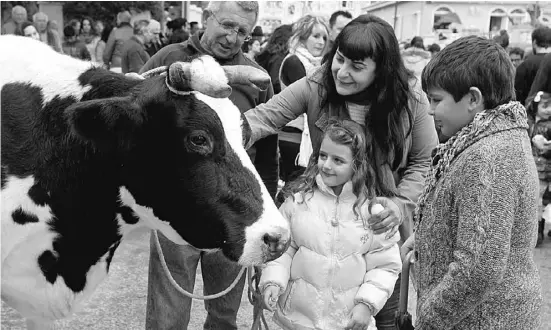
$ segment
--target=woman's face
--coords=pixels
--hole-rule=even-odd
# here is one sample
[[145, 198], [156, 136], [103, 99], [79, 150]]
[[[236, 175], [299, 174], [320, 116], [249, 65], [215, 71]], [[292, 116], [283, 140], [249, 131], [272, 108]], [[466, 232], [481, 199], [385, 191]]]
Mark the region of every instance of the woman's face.
[[89, 20], [83, 20], [82, 23], [82, 32], [86, 34], [90, 33], [91, 31], [91, 25]]
[[260, 41], [258, 40], [254, 40], [251, 46], [251, 51], [253, 54], [257, 54], [260, 53]]
[[31, 25], [29, 26], [27, 26], [23, 31], [25, 37], [29, 37], [33, 39], [38, 40], [40, 39], [39, 35], [35, 27]]
[[103, 23], [101, 22], [96, 22], [94, 28], [95, 31], [97, 35], [101, 36], [102, 33], [104, 29]]
[[306, 40], [304, 44], [306, 48], [310, 53], [312, 55], [316, 57], [321, 56], [324, 50], [328, 37], [327, 30], [321, 25], [319, 24], [314, 26], [310, 35]]
[[370, 58], [366, 58], [362, 61], [353, 61], [344, 56], [338, 49], [332, 61], [331, 70], [335, 83], [337, 92], [344, 96], [357, 94], [367, 89], [373, 82], [375, 78], [376, 63]]

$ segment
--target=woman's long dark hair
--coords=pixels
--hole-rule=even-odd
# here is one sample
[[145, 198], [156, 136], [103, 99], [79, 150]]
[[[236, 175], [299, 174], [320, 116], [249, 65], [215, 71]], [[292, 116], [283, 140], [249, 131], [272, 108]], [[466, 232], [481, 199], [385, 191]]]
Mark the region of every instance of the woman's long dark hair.
[[[337, 116], [346, 110], [347, 97], [341, 95], [337, 92], [333, 75], [331, 69], [332, 62], [337, 50], [349, 59], [362, 61], [368, 57], [376, 63], [375, 78], [371, 85], [359, 95], [353, 96], [356, 101], [359, 97], [370, 106], [365, 122], [367, 149], [367, 156], [374, 160], [376, 176], [376, 190], [378, 194], [388, 196], [397, 195], [395, 185], [390, 183], [388, 170], [395, 171], [406, 156], [404, 154], [406, 139], [411, 132], [413, 124], [413, 115], [408, 103], [413, 97], [408, 81], [413, 78], [412, 74], [405, 68], [400, 55], [399, 45], [392, 28], [387, 22], [380, 18], [369, 14], [365, 14], [358, 17], [345, 26], [336, 39], [332, 49], [324, 56], [322, 70], [323, 80], [326, 90], [320, 89], [321, 107], [331, 116]], [[408, 121], [405, 121], [404, 113], [405, 111]]]

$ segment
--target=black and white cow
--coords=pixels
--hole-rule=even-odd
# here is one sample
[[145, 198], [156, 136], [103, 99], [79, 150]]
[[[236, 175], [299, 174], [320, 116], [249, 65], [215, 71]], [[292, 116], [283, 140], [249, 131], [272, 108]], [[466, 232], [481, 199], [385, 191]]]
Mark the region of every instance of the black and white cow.
[[270, 80], [264, 72], [248, 67], [221, 67], [211, 57], [202, 56], [188, 63], [178, 62], [167, 68], [166, 74], [142, 80], [129, 78], [55, 52], [45, 44], [24, 37], [2, 36], [0, 40], [1, 138], [1, 289], [2, 299], [26, 317], [29, 326], [48, 326], [54, 320], [68, 316], [88, 297], [107, 274], [112, 256], [120, 241], [131, 230], [143, 226], [159, 230], [177, 244], [189, 244], [200, 249], [221, 249], [226, 257], [243, 265], [257, 265], [278, 257], [286, 249], [290, 236], [288, 224], [279, 213], [243, 147], [250, 131], [239, 111], [227, 97], [231, 91], [228, 82], [267, 84]]

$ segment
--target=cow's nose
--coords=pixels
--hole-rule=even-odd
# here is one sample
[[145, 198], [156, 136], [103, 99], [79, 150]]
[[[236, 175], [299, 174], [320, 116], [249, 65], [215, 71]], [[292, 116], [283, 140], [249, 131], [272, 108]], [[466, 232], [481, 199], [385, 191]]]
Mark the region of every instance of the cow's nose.
[[278, 233], [279, 234], [268, 234], [268, 233], [263, 236], [263, 240], [266, 245], [268, 254], [268, 261], [275, 260], [285, 252], [289, 245], [290, 240], [282, 239], [282, 235]]

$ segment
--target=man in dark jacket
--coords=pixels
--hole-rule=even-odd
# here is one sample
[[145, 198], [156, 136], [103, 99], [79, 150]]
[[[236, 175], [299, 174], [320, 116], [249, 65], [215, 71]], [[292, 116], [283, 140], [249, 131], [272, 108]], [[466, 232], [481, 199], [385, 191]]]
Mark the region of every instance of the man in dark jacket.
[[547, 27], [539, 27], [532, 32], [532, 41], [534, 52], [534, 54], [528, 55], [522, 63], [518, 67], [515, 74], [515, 83], [514, 83], [516, 95], [516, 99], [523, 104], [525, 104], [530, 92], [530, 89], [533, 83], [541, 63], [545, 55], [551, 52], [551, 28]]
[[127, 11], [122, 11], [117, 16], [117, 28], [113, 29], [107, 41], [103, 55], [104, 66], [112, 71], [120, 73], [122, 72], [121, 65], [121, 58], [122, 48], [125, 42], [133, 36], [133, 29], [130, 23], [131, 21], [131, 14]]
[[152, 41], [153, 35], [149, 29], [149, 21], [145, 20], [141, 20], [134, 23], [134, 36], [124, 43], [121, 53], [121, 63], [122, 73], [126, 73], [133, 72], [138, 73], [143, 66], [150, 58], [149, 54], [146, 51], [146, 45]]
[[[258, 3], [254, 1], [227, 2], [210, 2], [203, 14], [204, 33], [194, 35], [186, 42], [166, 46], [151, 58], [142, 69], [141, 73], [160, 66], [167, 66], [174, 62], [199, 54], [210, 54], [222, 65], [247, 65], [262, 69], [258, 65], [244, 56], [240, 48], [250, 34], [258, 19]], [[228, 261], [221, 252], [205, 253], [190, 246], [177, 245], [159, 233], [159, 238], [164, 255], [170, 269], [178, 270], [172, 274], [178, 283], [188, 290], [193, 290], [197, 266], [200, 260], [205, 294], [215, 294], [227, 288], [236, 277], [241, 267]], [[157, 249], [152, 236], [150, 251], [147, 310], [146, 315], [146, 329], [187, 329], [190, 315], [191, 301], [173, 288], [162, 268]], [[208, 313], [204, 329], [237, 329], [236, 318], [241, 300], [244, 283], [244, 276], [229, 293], [217, 299], [205, 301], [205, 307]], [[273, 135], [255, 143], [248, 153], [273, 198], [277, 190], [278, 172], [277, 145], [277, 135]], [[266, 91], [259, 91], [250, 86], [240, 85], [233, 85], [230, 100], [243, 112], [265, 102], [273, 96], [272, 86]], [[201, 221], [191, 217], [188, 221]], [[182, 216], [186, 216], [184, 209]]]

